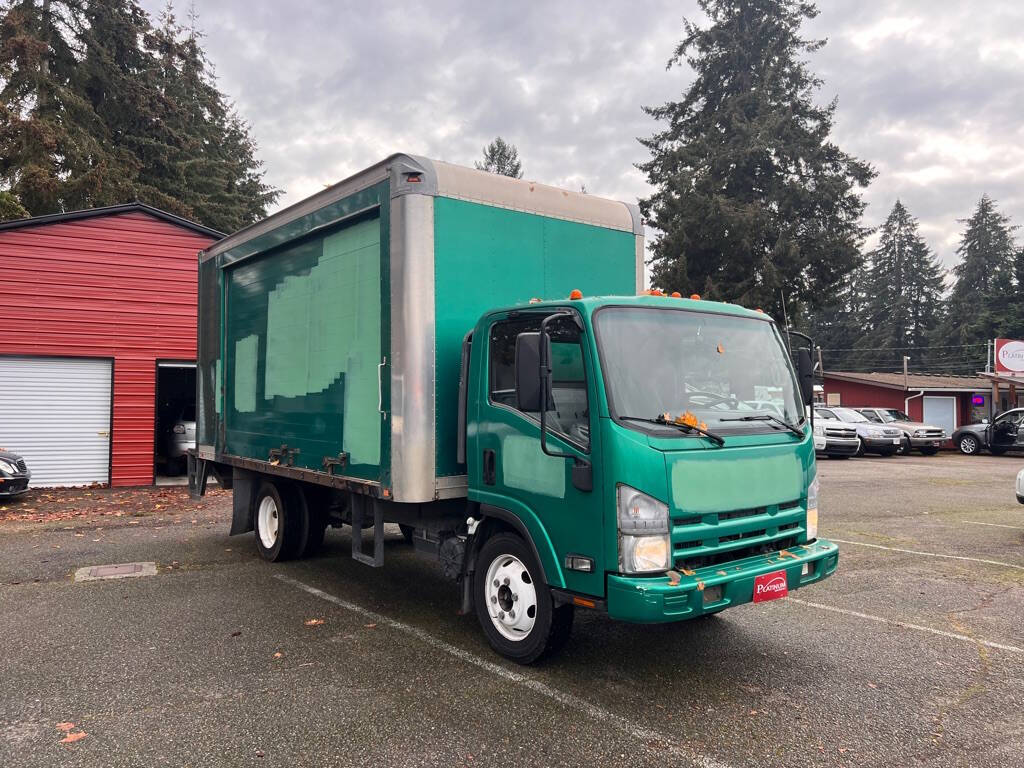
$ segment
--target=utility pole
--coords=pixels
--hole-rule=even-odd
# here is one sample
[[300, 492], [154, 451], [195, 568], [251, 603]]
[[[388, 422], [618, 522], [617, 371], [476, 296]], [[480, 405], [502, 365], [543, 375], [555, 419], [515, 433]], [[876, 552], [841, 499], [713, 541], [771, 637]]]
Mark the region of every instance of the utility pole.
[[903, 355], [903, 363], [904, 385], [906, 391], [908, 388], [908, 366], [910, 358], [911, 357]]

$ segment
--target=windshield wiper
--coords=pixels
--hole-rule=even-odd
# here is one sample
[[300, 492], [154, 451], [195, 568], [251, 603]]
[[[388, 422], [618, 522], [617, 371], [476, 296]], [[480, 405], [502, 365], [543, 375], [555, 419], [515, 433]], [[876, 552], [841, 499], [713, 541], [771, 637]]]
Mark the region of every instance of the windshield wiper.
[[643, 417], [629, 416], [621, 416], [617, 418], [622, 420], [637, 421], [666, 426], [675, 427], [685, 431], [698, 433], [707, 438], [720, 447], [724, 446], [725, 440], [719, 435], [715, 433], [697, 426], [674, 421], [670, 421], [665, 419], [661, 416], [655, 419]]
[[803, 431], [798, 427], [772, 414], [759, 414], [733, 418], [724, 418], [719, 420], [724, 422], [729, 421], [741, 421], [745, 422], [758, 421], [770, 421], [778, 424], [784, 427], [800, 438], [805, 436]]

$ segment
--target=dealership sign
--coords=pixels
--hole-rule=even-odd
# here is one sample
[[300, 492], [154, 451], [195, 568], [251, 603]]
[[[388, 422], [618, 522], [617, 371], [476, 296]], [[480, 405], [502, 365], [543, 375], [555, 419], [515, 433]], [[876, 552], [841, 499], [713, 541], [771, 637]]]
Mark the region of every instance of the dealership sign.
[[1024, 341], [1005, 339], [995, 339], [995, 369], [997, 373], [1016, 375], [1024, 375]]

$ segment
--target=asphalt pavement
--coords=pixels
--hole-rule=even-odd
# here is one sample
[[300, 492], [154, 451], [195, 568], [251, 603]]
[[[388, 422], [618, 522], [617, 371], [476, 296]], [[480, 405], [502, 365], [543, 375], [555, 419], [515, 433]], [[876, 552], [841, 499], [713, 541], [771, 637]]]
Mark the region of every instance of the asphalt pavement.
[[[0, 521], [0, 766], [382, 766], [485, 765], [646, 766], [1024, 766], [1024, 507], [1015, 502], [1012, 481], [1024, 458], [941, 456], [822, 460], [821, 536], [841, 541], [840, 568], [831, 579], [776, 602], [738, 607], [711, 618], [672, 625], [636, 626], [581, 610], [563, 654], [538, 667], [520, 668], [491, 653], [474, 618], [456, 615], [456, 591], [434, 563], [413, 553], [395, 529], [388, 542], [385, 568], [374, 570], [347, 558], [348, 530], [329, 531], [324, 554], [306, 561], [268, 565], [257, 556], [252, 536], [227, 537], [231, 501], [223, 491], [196, 508], [180, 490], [162, 489], [157, 509], [128, 516], [80, 517], [55, 521]], [[134, 561], [155, 562], [157, 575], [83, 582], [72, 581], [78, 568]], [[37, 497], [24, 502], [39, 510], [54, 502]]]

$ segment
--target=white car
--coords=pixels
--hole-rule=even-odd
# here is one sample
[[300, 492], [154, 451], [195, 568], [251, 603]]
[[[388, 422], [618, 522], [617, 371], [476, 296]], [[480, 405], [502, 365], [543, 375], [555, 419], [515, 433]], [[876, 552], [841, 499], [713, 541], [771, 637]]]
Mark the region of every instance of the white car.
[[1019, 503], [1024, 504], [1024, 468], [1018, 474], [1016, 480], [1016, 496]]

